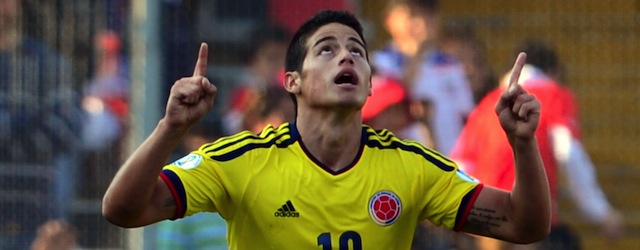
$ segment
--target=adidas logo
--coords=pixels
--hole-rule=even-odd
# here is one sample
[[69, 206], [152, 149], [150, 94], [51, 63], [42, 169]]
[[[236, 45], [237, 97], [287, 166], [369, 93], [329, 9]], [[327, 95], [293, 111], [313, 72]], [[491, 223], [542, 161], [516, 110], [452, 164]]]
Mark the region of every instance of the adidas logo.
[[275, 213], [274, 212], [275, 217], [299, 217], [300, 215], [295, 209], [293, 205], [289, 199], [280, 209], [279, 207]]

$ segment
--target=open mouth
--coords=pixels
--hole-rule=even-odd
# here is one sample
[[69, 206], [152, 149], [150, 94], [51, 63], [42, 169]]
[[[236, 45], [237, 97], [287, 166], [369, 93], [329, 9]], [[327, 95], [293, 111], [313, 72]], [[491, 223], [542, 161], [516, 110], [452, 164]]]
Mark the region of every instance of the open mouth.
[[334, 80], [335, 85], [336, 84], [344, 84], [357, 85], [358, 82], [358, 78], [354, 71], [349, 69], [347, 69], [342, 71], [338, 74]]

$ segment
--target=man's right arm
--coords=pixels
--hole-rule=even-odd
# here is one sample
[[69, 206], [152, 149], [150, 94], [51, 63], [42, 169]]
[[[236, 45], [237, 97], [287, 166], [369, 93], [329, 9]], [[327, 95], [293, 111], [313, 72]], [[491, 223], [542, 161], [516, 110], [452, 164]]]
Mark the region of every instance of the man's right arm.
[[108, 188], [103, 199], [102, 210], [104, 217], [115, 225], [126, 227], [138, 227], [174, 217], [176, 210], [175, 201], [167, 185], [159, 176], [162, 169], [170, 155], [180, 142], [190, 127], [197, 122], [212, 108], [217, 90], [204, 75], [207, 67], [208, 49], [207, 43], [202, 43], [193, 76], [180, 79], [172, 87], [164, 117], [148, 138], [144, 141], [122, 166]]
[[104, 197], [102, 211], [105, 218], [115, 225], [128, 228], [142, 226], [174, 217], [176, 209], [175, 202], [167, 185], [159, 176], [163, 166], [171, 153], [181, 140], [180, 133], [172, 131], [164, 121], [160, 121], [157, 127], [152, 133], [122, 166], [112, 181]]

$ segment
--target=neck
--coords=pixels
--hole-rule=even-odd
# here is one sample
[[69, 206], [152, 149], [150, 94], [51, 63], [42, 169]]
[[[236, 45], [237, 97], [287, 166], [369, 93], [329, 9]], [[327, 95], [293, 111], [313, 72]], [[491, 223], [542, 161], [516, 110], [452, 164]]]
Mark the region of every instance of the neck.
[[420, 48], [420, 44], [409, 39], [405, 39], [404, 41], [396, 43], [396, 45], [398, 49], [404, 56], [409, 57], [414, 57], [418, 52]]
[[330, 169], [335, 172], [342, 170], [355, 160], [361, 144], [361, 137], [362, 123], [358, 113], [346, 117], [340, 116], [334, 112], [308, 112], [310, 113], [300, 112], [296, 120], [296, 124], [302, 140], [304, 144], [313, 156]]

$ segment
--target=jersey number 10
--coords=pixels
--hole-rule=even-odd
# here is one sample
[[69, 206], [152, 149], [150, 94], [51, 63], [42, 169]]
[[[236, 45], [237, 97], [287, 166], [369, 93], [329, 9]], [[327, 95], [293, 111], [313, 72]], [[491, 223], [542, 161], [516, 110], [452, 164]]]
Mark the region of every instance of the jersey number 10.
[[[352, 246], [351, 250], [362, 250], [362, 241], [360, 236], [357, 232], [353, 231], [346, 231], [340, 235], [339, 242], [339, 250], [350, 250], [349, 246], [351, 241]], [[322, 246], [322, 250], [333, 250], [332, 246], [331, 235], [330, 233], [323, 233], [318, 236], [317, 240], [318, 246]]]

